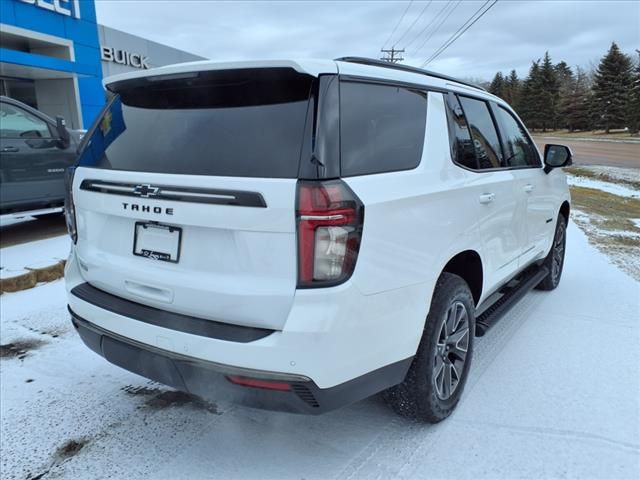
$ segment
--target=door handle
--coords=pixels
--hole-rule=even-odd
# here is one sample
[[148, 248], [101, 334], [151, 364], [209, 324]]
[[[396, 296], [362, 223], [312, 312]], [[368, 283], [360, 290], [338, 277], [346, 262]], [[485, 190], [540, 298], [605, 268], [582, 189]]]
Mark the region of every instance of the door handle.
[[531, 193], [534, 189], [534, 185], [530, 184], [526, 184], [524, 187], [524, 191], [527, 193]]
[[481, 204], [487, 204], [492, 202], [495, 198], [495, 194], [493, 193], [486, 193], [481, 195], [480, 194], [479, 200]]
[[14, 146], [9, 146], [2, 148], [1, 152], [8, 153], [15, 153], [19, 152], [19, 148]]

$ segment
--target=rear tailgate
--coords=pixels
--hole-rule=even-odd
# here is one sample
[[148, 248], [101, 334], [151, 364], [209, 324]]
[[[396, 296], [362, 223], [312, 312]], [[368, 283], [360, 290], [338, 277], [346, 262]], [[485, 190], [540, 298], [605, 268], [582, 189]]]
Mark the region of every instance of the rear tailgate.
[[[281, 328], [291, 306], [296, 286], [296, 256], [294, 203], [295, 179], [252, 179], [250, 187], [245, 179], [225, 177], [215, 178], [109, 171], [78, 167], [74, 180], [74, 197], [79, 236], [76, 251], [85, 279], [94, 286], [116, 295], [167, 310], [231, 323], [275, 329]], [[136, 183], [187, 188], [200, 188], [204, 190], [248, 193], [248, 187], [262, 196], [267, 208], [234, 205], [221, 205], [148, 198], [136, 198], [106, 192], [111, 183], [121, 186]], [[149, 221], [182, 228], [178, 263], [156, 260], [133, 254], [136, 223]], [[89, 190], [89, 185], [104, 185], [109, 182], [102, 192]]]
[[302, 146], [309, 131], [308, 118], [313, 78], [288, 68], [209, 72], [120, 82], [109, 88], [117, 94], [94, 128], [83, 150], [72, 184], [78, 229], [77, 254], [85, 280], [97, 288], [128, 299], [178, 313], [235, 324], [281, 330], [291, 307], [296, 287], [295, 191]]

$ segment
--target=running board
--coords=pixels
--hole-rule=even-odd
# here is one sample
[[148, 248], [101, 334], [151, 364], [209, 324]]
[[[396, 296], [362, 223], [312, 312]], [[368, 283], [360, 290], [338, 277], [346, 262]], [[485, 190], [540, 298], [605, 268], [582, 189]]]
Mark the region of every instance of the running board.
[[[548, 267], [543, 266], [530, 271], [523, 273], [520, 278], [508, 283], [502, 290], [503, 295], [496, 301], [482, 312], [476, 319], [476, 336], [481, 337], [515, 305], [527, 293], [541, 282], [549, 273]], [[514, 282], [518, 283], [511, 287], [508, 286]]]

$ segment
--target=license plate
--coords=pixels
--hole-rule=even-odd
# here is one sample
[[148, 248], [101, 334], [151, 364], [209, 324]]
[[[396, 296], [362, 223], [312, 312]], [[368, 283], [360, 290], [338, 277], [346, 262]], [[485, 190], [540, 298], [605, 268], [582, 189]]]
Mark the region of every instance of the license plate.
[[135, 225], [133, 254], [155, 260], [178, 263], [180, 253], [182, 228], [154, 223], [136, 222]]

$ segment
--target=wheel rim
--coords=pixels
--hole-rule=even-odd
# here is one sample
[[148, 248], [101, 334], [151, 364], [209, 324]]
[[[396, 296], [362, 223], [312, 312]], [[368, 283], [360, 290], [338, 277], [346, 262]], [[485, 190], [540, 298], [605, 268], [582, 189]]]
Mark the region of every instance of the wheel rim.
[[448, 400], [454, 393], [461, 382], [469, 344], [469, 320], [466, 308], [462, 302], [455, 302], [448, 309], [443, 318], [438, 335], [434, 358], [433, 381], [437, 396], [442, 400]]
[[552, 261], [551, 265], [552, 269], [551, 275], [554, 283], [557, 283], [561, 274], [564, 257], [565, 241], [565, 229], [563, 224], [559, 224], [556, 233], [554, 240], [553, 250], [552, 257]]

